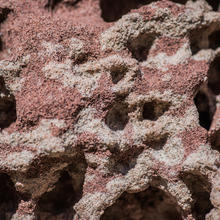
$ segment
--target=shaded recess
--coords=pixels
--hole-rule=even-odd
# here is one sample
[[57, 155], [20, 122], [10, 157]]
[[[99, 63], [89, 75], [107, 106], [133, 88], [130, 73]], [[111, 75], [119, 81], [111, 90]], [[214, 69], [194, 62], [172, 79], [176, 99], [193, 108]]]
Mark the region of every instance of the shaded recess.
[[211, 102], [210, 104], [209, 98], [206, 93], [200, 90], [196, 95], [194, 99], [194, 102], [197, 108], [199, 115], [199, 124], [204, 128], [207, 130], [209, 130], [211, 125], [214, 113], [212, 110]]
[[55, 185], [53, 190], [44, 194], [39, 200], [38, 204], [39, 208], [39, 212], [46, 212], [51, 214], [55, 216], [56, 215], [63, 213], [68, 213], [68, 216], [74, 217], [74, 212], [73, 208], [72, 208], [76, 201], [77, 201], [78, 195], [77, 196], [75, 195], [79, 192], [75, 192], [72, 184], [72, 180], [70, 176], [67, 172], [63, 172], [61, 175], [59, 180]]
[[214, 137], [211, 138], [211, 145], [214, 150], [216, 150], [220, 151], [220, 129], [214, 133], [216, 134], [212, 136]]
[[60, 173], [60, 177], [58, 181], [54, 185], [52, 190], [43, 194], [38, 201], [38, 205], [36, 213], [37, 213], [38, 219], [61, 219], [72, 220], [75, 214], [73, 207], [75, 203], [79, 201], [82, 196], [83, 185], [87, 166], [84, 158], [73, 158], [76, 162], [70, 165], [64, 170]]
[[128, 106], [124, 103], [117, 103], [109, 110], [105, 118], [105, 122], [108, 127], [112, 130], [115, 131], [119, 130], [123, 130], [128, 122], [129, 121], [128, 112]]
[[198, 220], [205, 220], [205, 217], [207, 213], [209, 213], [213, 206], [210, 201], [210, 197], [211, 185], [205, 177], [199, 175], [187, 173], [183, 173], [181, 176], [181, 178], [185, 184], [186, 184], [189, 189], [190, 190], [193, 201], [192, 206], [192, 213], [195, 219]]
[[3, 220], [9, 220], [16, 211], [18, 207], [19, 199], [18, 195], [16, 191], [13, 183], [10, 178], [7, 174], [0, 174], [0, 219]]
[[[137, 9], [144, 5], [151, 4], [149, 3], [160, 1], [158, 0], [100, 0], [101, 15], [104, 21], [109, 22], [113, 22], [119, 20], [122, 16], [126, 14], [133, 9]], [[186, 0], [173, 0], [173, 2], [177, 3], [184, 4], [188, 1]]]
[[138, 156], [142, 153], [143, 149], [143, 148], [138, 147], [134, 147], [124, 152], [120, 152], [119, 150], [111, 150], [112, 155], [110, 156], [109, 163], [109, 169], [112, 171], [110, 172], [119, 173], [126, 175], [129, 171], [130, 170], [135, 167], [137, 160]]
[[110, 70], [110, 73], [113, 84], [117, 84], [119, 81], [123, 79], [125, 75], [128, 70], [128, 67], [124, 65], [117, 65], [119, 66], [113, 65]]
[[217, 56], [211, 64], [208, 72], [208, 86], [215, 95], [219, 95], [220, 93], [220, 56]]
[[166, 143], [167, 143], [168, 135], [169, 134], [163, 134], [165, 135], [161, 135], [160, 137], [151, 138], [153, 137], [146, 139], [148, 140], [144, 141], [144, 146], [145, 144], [148, 148], [149, 147], [154, 150], [162, 150]]
[[11, 94], [10, 94], [5, 85], [4, 79], [1, 76], [0, 78], [0, 95], [1, 93], [0, 102], [0, 129], [3, 129], [10, 126], [10, 124], [16, 121], [17, 116], [16, 115], [16, 104], [15, 97]]
[[155, 36], [151, 34], [142, 34], [137, 37], [138, 38], [133, 39], [129, 42], [128, 43], [128, 48], [132, 55], [132, 57], [139, 61], [139, 62], [147, 60], [147, 59], [149, 52], [150, 49], [153, 44], [154, 40], [155, 40]]
[[12, 10], [8, 8], [1, 8], [0, 6], [0, 23], [4, 22], [6, 20], [9, 13], [13, 11]]
[[[0, 26], [2, 22], [3, 23], [7, 18], [9, 13], [13, 11], [12, 10], [8, 8], [1, 8], [0, 6]], [[0, 32], [0, 52], [4, 50], [4, 43], [1, 37], [2, 33], [1, 35], [1, 30]]]
[[112, 22], [116, 21], [126, 14], [132, 9], [136, 9], [142, 6], [143, 5], [148, 4], [152, 2], [152, 0], [112, 0], [100, 0], [101, 15], [104, 21], [108, 22]]
[[208, 41], [209, 39], [209, 46], [211, 49], [215, 49], [219, 47], [220, 47], [220, 30], [216, 31], [215, 31], [209, 36]]
[[75, 5], [82, 0], [48, 0], [47, 5], [46, 3], [45, 8], [51, 9], [53, 10], [61, 3], [65, 3], [63, 4], [73, 6]]
[[123, 193], [112, 206], [108, 207], [101, 218], [101, 220], [110, 220], [114, 219], [121, 220], [140, 220], [144, 219], [151, 220], [182, 220], [180, 210], [175, 200], [169, 195], [163, 191], [154, 187], [149, 187], [148, 189], [142, 192], [137, 193], [133, 194], [127, 193]]
[[214, 11], [220, 11], [220, 4], [219, 0], [206, 0], [210, 6], [211, 6]]
[[158, 100], [154, 100], [146, 102], [145, 102], [142, 108], [142, 120], [148, 120], [155, 121], [167, 111], [168, 111], [171, 104], [168, 102], [166, 102]]
[[0, 37], [0, 51], [4, 50], [3, 49], [3, 42], [1, 38], [1, 34]]

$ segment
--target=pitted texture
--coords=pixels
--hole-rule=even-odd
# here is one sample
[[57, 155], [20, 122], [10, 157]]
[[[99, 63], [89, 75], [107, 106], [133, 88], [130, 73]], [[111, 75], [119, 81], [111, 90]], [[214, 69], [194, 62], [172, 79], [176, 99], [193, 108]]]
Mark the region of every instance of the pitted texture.
[[220, 50], [220, 9], [218, 1], [206, 0], [189, 1], [183, 0], [167, 1], [135, 0], [63, 0], [11, 1], [0, 0], [0, 188], [0, 219], [25, 220], [99, 220], [117, 219], [122, 220], [173, 220], [220, 220]]

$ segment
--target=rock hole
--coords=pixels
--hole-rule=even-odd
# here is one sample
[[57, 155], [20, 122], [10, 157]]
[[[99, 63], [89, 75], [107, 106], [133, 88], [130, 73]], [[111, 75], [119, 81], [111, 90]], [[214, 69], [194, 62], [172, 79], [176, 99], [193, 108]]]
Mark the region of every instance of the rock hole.
[[16, 104], [15, 97], [11, 94], [10, 94], [5, 85], [4, 79], [1, 76], [0, 79], [0, 128], [3, 129], [8, 127], [15, 121], [16, 121], [17, 116], [16, 115]]
[[150, 49], [152, 45], [155, 38], [153, 35], [145, 34], [141, 34], [140, 36], [135, 39], [134, 39], [128, 43], [128, 48], [132, 55], [132, 57], [136, 59], [140, 62], [147, 60], [147, 57]]
[[214, 108], [212, 103], [211, 103], [210, 99], [206, 93], [204, 91], [200, 90], [197, 94], [194, 99], [194, 102], [197, 108], [199, 115], [199, 124], [204, 128], [207, 130], [209, 130], [211, 125], [213, 116], [216, 109], [212, 110]]
[[0, 23], [4, 22], [6, 20], [9, 13], [13, 11], [12, 10], [8, 8], [0, 8]]
[[219, 47], [220, 47], [220, 29], [219, 31], [215, 31], [210, 35], [208, 39], [209, 39], [209, 46], [211, 49], [215, 49]]
[[108, 127], [112, 130], [115, 131], [119, 130], [123, 130], [128, 122], [129, 121], [128, 112], [128, 108], [126, 104], [122, 103], [117, 103], [110, 109], [106, 116], [105, 122]]
[[124, 192], [115, 203], [111, 206], [106, 209], [104, 213], [100, 220], [110, 220], [114, 219], [121, 220], [135, 220], [139, 219], [156, 220], [161, 220], [159, 219], [168, 220], [182, 220], [180, 210], [175, 200], [169, 195], [163, 191], [157, 188], [153, 187], [149, 187], [148, 189], [142, 192], [137, 193], [133, 194]]
[[48, 2], [45, 6], [45, 8], [53, 10], [60, 4], [63, 3], [68, 6], [69, 4], [69, 6], [73, 6], [77, 4], [77, 3], [81, 1], [82, 0], [48, 0]]
[[214, 11], [220, 11], [220, 4], [219, 0], [206, 0], [210, 6], [211, 6]]
[[150, 138], [145, 141], [144, 140], [144, 145], [146, 145], [146, 146], [151, 148], [155, 150], [159, 150], [163, 149], [164, 145], [167, 143], [168, 135], [166, 134], [159, 137], [155, 138]]
[[211, 139], [211, 144], [214, 150], [216, 150], [220, 151], [220, 129], [218, 130], [217, 130]]
[[10, 178], [7, 174], [0, 174], [0, 219], [3, 220], [9, 220], [16, 211], [18, 207], [19, 199], [18, 195], [16, 191], [13, 183]]
[[[114, 22], [120, 19], [121, 17], [129, 12], [133, 9], [137, 9], [144, 5], [151, 4], [149, 3], [155, 2], [160, 0], [157, 0], [114, 0], [100, 0], [101, 16], [105, 22]], [[188, 1], [186, 0], [174, 0], [172, 1], [180, 4], [184, 4]]]
[[146, 4], [148, 4], [152, 2], [152, 0], [112, 0], [100, 0], [101, 15], [104, 21], [108, 22], [112, 22], [116, 21], [122, 17], [123, 15], [127, 14], [130, 10], [139, 8], [140, 7]]
[[111, 76], [113, 84], [117, 84], [122, 78], [123, 80], [123, 78], [128, 70], [129, 69], [125, 66], [113, 66], [110, 71]]
[[59, 4], [64, 0], [48, 0], [48, 2], [45, 6], [45, 8], [52, 9], [52, 10]]
[[55, 185], [54, 189], [51, 191], [46, 193], [40, 198], [38, 203], [39, 209], [40, 212], [44, 212], [49, 213], [56, 215], [67, 212], [72, 216], [74, 215], [73, 206], [76, 201], [75, 195], [76, 193], [73, 188], [72, 181], [72, 180], [68, 172], [64, 171], [61, 175], [59, 180]]
[[124, 152], [120, 152], [117, 150], [111, 151], [112, 154], [110, 158], [109, 169], [112, 171], [110, 172], [119, 173], [125, 175], [129, 172], [128, 171], [135, 167], [137, 160], [138, 156], [142, 153], [143, 149], [143, 148], [132, 147], [134, 148], [132, 149], [130, 149]]
[[142, 119], [144, 120], [148, 120], [155, 121], [167, 111], [168, 111], [169, 107], [170, 107], [170, 103], [168, 102], [161, 101], [157, 100], [152, 100], [154, 101], [145, 102], [143, 106], [142, 113]]
[[182, 177], [182, 179], [189, 189], [191, 193], [193, 200], [192, 209], [192, 213], [196, 220], [205, 220], [205, 217], [207, 213], [209, 213], [213, 206], [210, 201], [210, 195], [211, 185], [207, 180], [205, 177], [197, 175], [189, 174], [182, 174], [181, 179]]
[[[82, 196], [84, 179], [87, 166], [84, 156], [80, 154], [73, 158], [62, 158], [64, 162], [71, 161], [75, 161], [67, 167], [60, 173], [60, 177], [58, 181], [54, 185], [52, 191], [46, 192], [40, 197], [38, 201], [38, 205], [36, 213], [37, 213], [38, 219], [62, 219], [71, 220], [74, 218], [75, 212], [73, 208], [74, 204], [79, 201]], [[47, 164], [43, 166], [38, 168], [46, 168]], [[51, 170], [54, 164], [50, 164], [51, 168]], [[63, 163], [60, 161], [56, 163]], [[48, 172], [47, 170], [44, 172]], [[44, 171], [40, 172], [43, 173]]]
[[4, 50], [3, 49], [3, 42], [0, 36], [0, 51]]
[[188, 0], [173, 0], [171, 1], [179, 4], [186, 4]]
[[219, 95], [220, 93], [220, 56], [219, 56], [214, 59], [215, 60], [211, 63], [208, 73], [208, 86], [215, 95]]

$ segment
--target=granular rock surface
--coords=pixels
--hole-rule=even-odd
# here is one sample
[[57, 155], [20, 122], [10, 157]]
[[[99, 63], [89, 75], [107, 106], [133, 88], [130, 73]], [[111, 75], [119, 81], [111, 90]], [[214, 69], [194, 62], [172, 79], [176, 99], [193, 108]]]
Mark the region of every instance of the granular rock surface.
[[7, 220], [172, 220], [220, 220], [220, 4], [218, 0], [157, 0], [18, 0], [0, 0], [0, 219]]

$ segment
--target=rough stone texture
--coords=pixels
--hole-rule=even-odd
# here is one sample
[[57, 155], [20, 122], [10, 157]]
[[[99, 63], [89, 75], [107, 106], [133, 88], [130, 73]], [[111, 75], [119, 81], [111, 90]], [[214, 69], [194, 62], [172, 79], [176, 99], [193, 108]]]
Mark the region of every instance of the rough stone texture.
[[96, 220], [100, 219], [135, 220], [204, 220], [220, 220], [220, 13], [219, 0], [178, 0], [172, 1], [126, 0], [0, 0], [0, 177], [0, 219], [25, 220]]

